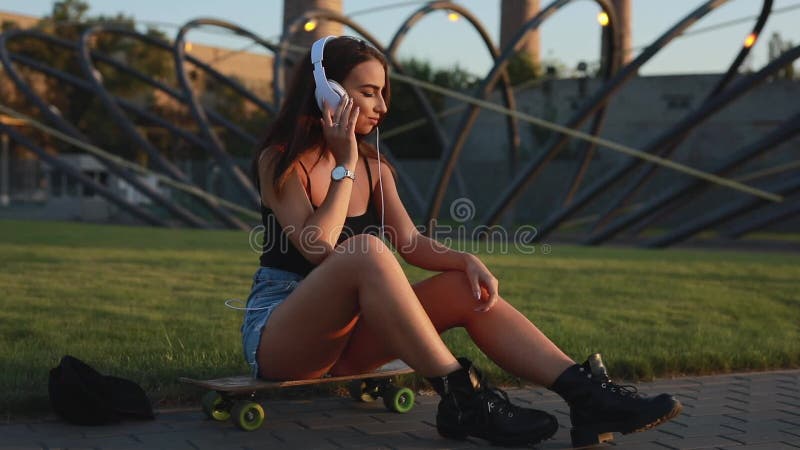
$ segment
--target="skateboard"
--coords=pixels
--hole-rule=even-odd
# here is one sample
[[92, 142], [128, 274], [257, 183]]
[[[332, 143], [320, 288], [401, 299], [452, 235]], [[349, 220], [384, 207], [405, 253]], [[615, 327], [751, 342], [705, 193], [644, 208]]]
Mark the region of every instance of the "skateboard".
[[326, 383], [346, 382], [350, 396], [358, 401], [371, 402], [380, 397], [388, 410], [399, 413], [405, 413], [413, 409], [415, 396], [414, 391], [408, 388], [395, 386], [393, 377], [414, 373], [412, 369], [400, 360], [396, 360], [368, 373], [344, 376], [332, 376], [315, 379], [280, 381], [270, 381], [255, 379], [250, 376], [236, 376], [207, 380], [203, 380], [181, 377], [179, 381], [210, 390], [202, 398], [202, 409], [208, 418], [218, 421], [226, 421], [230, 419], [240, 429], [246, 431], [255, 431], [261, 427], [266, 417], [261, 404], [256, 401], [256, 394], [261, 391], [297, 386], [302, 386]]

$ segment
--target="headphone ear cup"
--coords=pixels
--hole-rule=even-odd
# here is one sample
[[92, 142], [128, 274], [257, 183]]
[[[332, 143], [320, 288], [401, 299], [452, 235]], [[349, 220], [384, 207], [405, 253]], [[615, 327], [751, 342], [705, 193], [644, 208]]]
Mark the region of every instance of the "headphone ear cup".
[[333, 80], [328, 79], [326, 85], [318, 85], [315, 91], [315, 95], [319, 109], [323, 113], [323, 99], [327, 102], [331, 111], [335, 110], [343, 98], [347, 96], [345, 89], [340, 84]]
[[331, 108], [335, 109], [342, 100], [348, 96], [344, 88], [337, 82], [328, 78], [328, 83], [330, 87], [332, 92], [336, 94], [336, 102], [328, 102], [332, 105]]

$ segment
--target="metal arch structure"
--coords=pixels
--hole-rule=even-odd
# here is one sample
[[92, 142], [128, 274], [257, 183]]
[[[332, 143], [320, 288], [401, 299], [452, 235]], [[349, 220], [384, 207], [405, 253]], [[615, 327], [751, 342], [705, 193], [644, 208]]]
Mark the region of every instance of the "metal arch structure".
[[[178, 168], [166, 159], [162, 154], [135, 126], [127, 117], [116, 100], [108, 90], [104, 88], [100, 73], [93, 65], [92, 51], [89, 47], [89, 43], [93, 37], [102, 32], [123, 34], [137, 38], [144, 35], [137, 33], [132, 33], [126, 29], [104, 25], [96, 25], [88, 28], [83, 32], [79, 40], [80, 65], [86, 78], [91, 85], [92, 92], [99, 97], [112, 118], [124, 132], [130, 137], [134, 144], [145, 151], [162, 169], [163, 173], [174, 179], [190, 185], [194, 185], [188, 177]], [[244, 230], [249, 228], [247, 224], [203, 196], [201, 200], [209, 211], [210, 211], [227, 226]], [[164, 91], [166, 86], [137, 71], [118, 63], [114, 65], [118, 70], [124, 70], [140, 79], [148, 78], [155, 87]], [[199, 140], [203, 148], [205, 142]]]
[[[426, 223], [430, 233], [443, 200], [449, 178], [466, 141], [468, 135], [475, 123], [479, 110], [477, 106], [471, 105], [461, 118], [458, 137], [452, 142], [445, 155], [445, 163], [439, 167], [436, 178], [438, 183], [430, 201], [426, 219]], [[502, 51], [500, 57], [496, 59], [494, 65], [477, 90], [477, 97], [481, 99], [488, 98], [501, 72], [520, 44], [527, 33], [537, 29], [545, 21], [572, 0], [555, 0], [522, 26]], [[502, 214], [510, 207], [513, 200], [522, 192], [522, 188], [528, 184], [541, 166], [555, 156], [567, 140], [567, 136], [561, 135], [532, 165], [528, 164], [521, 172], [516, 175], [511, 185], [501, 195], [499, 205], [495, 205], [487, 217], [482, 223], [490, 226], [496, 224]], [[602, 63], [617, 67], [621, 64], [622, 56], [620, 49], [619, 34], [616, 30], [616, 12], [608, 0], [595, 0], [609, 17], [609, 26], [603, 28], [603, 50], [608, 53], [601, 58]], [[611, 92], [605, 96], [597, 99], [597, 95], [576, 115], [576, 119], [570, 121], [568, 126], [575, 129], [592, 113], [603, 113], [602, 108]]]
[[[282, 65], [289, 45], [284, 36], [276, 46], [235, 25], [212, 19], [200, 19], [183, 25], [173, 45], [129, 29], [117, 30], [110, 26], [98, 26], [83, 34], [80, 44], [61, 40], [56, 44], [75, 52], [81, 59], [85, 79], [58, 70], [32, 58], [9, 53], [6, 42], [21, 35], [13, 30], [0, 35], [0, 60], [14, 83], [48, 121], [69, 136], [85, 142], [90, 141], [31, 89], [15, 70], [14, 62], [99, 96], [111, 116], [132, 139], [133, 144], [153, 153], [153, 159], [170, 178], [185, 181], [184, 175], [161, 156], [156, 148], [136, 130], [126, 112], [168, 130], [172, 135], [205, 149], [217, 157], [220, 151], [231, 163], [231, 177], [251, 199], [256, 193], [241, 178], [211, 126], [217, 123], [246, 142], [255, 142], [255, 138], [213, 110], [202, 106], [188, 80], [185, 63], [191, 63], [269, 113], [275, 113], [282, 91]], [[608, 221], [603, 217], [584, 244], [602, 243], [624, 229], [661, 216], [672, 206], [680, 206], [708, 187], [705, 181], [691, 179], [626, 215], [617, 214], [619, 208], [647, 181], [657, 167], [631, 157], [595, 183], [577, 192], [594, 151], [594, 143], [583, 143], [584, 155], [567, 190], [568, 194], [577, 191], [576, 197], [546, 219], [534, 240], [539, 240], [557, 228], [566, 218], [586, 205], [643, 164], [635, 179], [603, 215], [614, 221], [601, 229]], [[274, 104], [263, 101], [239, 84], [183, 51], [185, 34], [193, 28], [209, 25], [221, 27], [255, 41], [274, 53]], [[708, 0], [658, 38], [628, 65], [622, 67], [616, 16], [609, 0], [594, 0], [610, 17], [611, 27], [603, 27], [601, 69], [605, 82], [565, 124], [574, 129], [580, 127], [593, 115], [595, 120], [589, 125], [592, 136], [598, 134], [605, 117], [605, 107], [614, 93], [633, 77], [641, 66], [690, 26], [729, 0]], [[736, 99], [742, 96], [800, 56], [800, 47], [791, 49], [757, 72], [734, 80], [734, 76], [750, 49], [742, 49], [701, 105], [651, 140], [645, 151], [667, 158], [690, 132]], [[485, 100], [498, 83], [506, 80], [505, 64], [525, 34], [536, 28], [572, 0], [555, 0], [522, 27], [512, 41], [499, 55], [480, 25], [466, 9], [446, 1], [431, 2], [413, 13], [395, 34], [386, 50], [361, 27], [347, 18], [328, 11], [314, 11], [314, 17], [338, 21], [358, 32], [387, 55], [394, 69], [403, 72], [393, 56], [402, 38], [419, 18], [435, 10], [452, 10], [467, 19], [484, 39], [495, 61], [492, 69], [480, 84], [478, 95]], [[738, 200], [642, 245], [650, 247], [664, 247], [686, 239], [700, 231], [740, 219], [748, 219], [728, 231], [734, 237], [798, 213], [798, 204], [783, 204], [762, 208], [764, 201], [743, 196]], [[136, 78], [189, 106], [202, 135], [188, 132], [127, 100], [108, 92], [97, 75], [93, 62], [107, 64]], [[88, 47], [89, 36], [99, 32], [122, 33], [173, 54], [180, 89], [174, 89], [133, 68]], [[438, 185], [431, 196], [427, 220], [429, 224], [435, 219], [450, 177], [457, 169], [458, 157], [475, 121], [479, 107], [473, 105], [464, 115], [452, 139], [443, 131], [436, 115], [416, 85], [411, 86], [447, 152], [434, 179]], [[554, 135], [546, 145], [544, 153], [519, 169], [498, 200], [481, 223], [493, 225], [517, 199], [524, 189], [570, 139], [565, 132]], [[84, 176], [74, 167], [47, 153], [25, 136], [5, 125], [0, 130], [35, 153], [42, 159], [147, 223], [160, 226], [172, 225]], [[715, 173], [728, 174], [748, 161], [775, 148], [798, 134], [800, 117], [795, 115], [755, 141], [746, 144], [733, 156], [716, 168]], [[186, 225], [205, 227], [209, 224], [192, 223], [193, 215], [165, 198], [152, 198]], [[759, 183], [782, 194], [790, 195], [800, 190], [800, 181], [796, 178], [778, 183]], [[518, 136], [515, 119], [509, 119], [508, 127], [510, 138], [509, 164], [513, 167]], [[771, 13], [772, 0], [763, 0], [761, 11], [752, 32], [757, 35]], [[115, 169], [131, 177], [131, 185], [138, 189], [136, 176], [111, 162], [103, 161], [113, 174]], [[506, 109], [514, 110], [514, 100], [504, 84]], [[398, 182], [406, 183], [415, 197], [421, 198], [406, 176]], [[144, 186], [142, 193], [149, 197], [159, 193]], [[294, 28], [309, 19], [307, 15], [295, 21]], [[757, 209], [760, 215], [751, 220], [747, 217]]]
[[[625, 206], [644, 184], [648, 182], [660, 167], [653, 164], [645, 164], [641, 169], [640, 173], [636, 174], [636, 178], [628, 184], [612, 203], [599, 217], [591, 227], [594, 231], [592, 236], [603, 235], [595, 239], [591, 237], [585, 241], [595, 244], [612, 237], [623, 229], [608, 230], [606, 233], [602, 228], [621, 208]], [[716, 96], [728, 86], [738, 72], [741, 65], [749, 54], [755, 43], [755, 39], [750, 45], [744, 44], [726, 72], [711, 90], [701, 104], [705, 103]], [[772, 9], [773, 0], [764, 0], [759, 14], [750, 35], [757, 39], [766, 23]], [[688, 137], [690, 132], [678, 138], [675, 142], [656, 152], [662, 158], [669, 158], [679, 146]], [[665, 211], [661, 211], [658, 215], [663, 215]]]
[[[493, 61], [497, 60], [499, 53], [491, 37], [482, 24], [470, 11], [463, 7], [448, 1], [438, 1], [427, 4], [410, 15], [402, 24], [391, 40], [387, 50], [389, 57], [395, 60], [395, 55], [405, 37], [415, 24], [432, 12], [444, 10], [450, 10], [464, 17], [478, 33], [488, 50]], [[510, 174], [515, 170], [520, 146], [520, 140], [518, 120], [512, 116], [507, 116], [507, 130], [510, 145], [509, 152], [509, 160]], [[426, 115], [430, 118], [443, 149], [449, 148], [450, 140], [429, 103], [417, 86], [413, 85], [411, 87], [417, 97], [421, 99], [421, 104]], [[507, 70], [503, 66], [500, 76], [501, 88], [503, 92], [502, 99], [508, 109], [516, 111], [516, 104]]]
[[260, 204], [260, 197], [248, 176], [233, 162], [222, 141], [210, 125], [207, 114], [200, 103], [197, 95], [191, 86], [185, 65], [185, 36], [191, 29], [203, 26], [211, 26], [223, 28], [250, 39], [274, 53], [275, 47], [254, 33], [238, 26], [221, 20], [211, 19], [196, 19], [182, 26], [179, 30], [173, 44], [173, 51], [177, 78], [189, 103], [190, 109], [203, 134], [209, 141], [212, 154], [220, 165], [232, 178], [239, 189], [245, 196], [253, 201], [253, 208]]
[[[54, 124], [58, 129], [66, 134], [84, 142], [91, 142], [85, 135], [74, 126], [68, 122], [39, 96], [23, 79], [14, 67], [9, 54], [7, 44], [8, 40], [23, 36], [37, 38], [37, 36], [23, 30], [11, 30], [0, 35], [0, 59], [6, 72], [20, 91], [34, 104], [47, 120]], [[98, 157], [111, 173], [126, 181], [144, 195], [167, 210], [184, 223], [192, 227], [207, 228], [208, 224], [202, 219], [191, 212], [169, 200], [160, 193], [139, 180], [136, 175], [106, 158]], [[117, 203], [117, 198], [107, 197], [112, 202], [140, 217], [143, 210], [128, 203]], [[167, 226], [166, 222], [159, 219], [157, 224]]]

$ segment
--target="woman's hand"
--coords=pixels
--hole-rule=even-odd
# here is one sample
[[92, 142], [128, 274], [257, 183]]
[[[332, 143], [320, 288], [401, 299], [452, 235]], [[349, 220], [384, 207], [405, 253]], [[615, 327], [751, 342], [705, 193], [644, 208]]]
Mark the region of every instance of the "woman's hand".
[[335, 111], [331, 111], [327, 102], [323, 101], [323, 105], [324, 113], [321, 121], [324, 137], [326, 142], [329, 146], [337, 164], [349, 165], [348, 169], [353, 170], [358, 157], [357, 144], [355, 136], [355, 127], [359, 112], [359, 107], [353, 108], [353, 101], [351, 97], [347, 96], [340, 102]]
[[498, 281], [483, 263], [475, 256], [465, 252], [465, 262], [464, 271], [470, 283], [475, 300], [484, 303], [474, 310], [482, 313], [488, 311], [495, 305], [499, 298], [498, 289]]

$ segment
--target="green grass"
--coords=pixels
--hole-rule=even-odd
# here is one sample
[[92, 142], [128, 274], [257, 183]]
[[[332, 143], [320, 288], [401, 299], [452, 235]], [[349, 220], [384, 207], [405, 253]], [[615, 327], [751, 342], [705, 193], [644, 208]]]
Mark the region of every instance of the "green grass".
[[[47, 374], [63, 354], [72, 354], [104, 372], [140, 382], [158, 406], [197, 400], [197, 390], [176, 383], [177, 376], [209, 377], [247, 372], [240, 351], [239, 327], [242, 313], [223, 307], [226, 298], [246, 298], [258, 255], [251, 249], [246, 232], [174, 230], [48, 222], [0, 221], [0, 414], [11, 416], [47, 410]], [[501, 281], [501, 294], [524, 313], [571, 356], [581, 360], [593, 352], [601, 352], [614, 378], [647, 379], [652, 377], [794, 367], [800, 366], [800, 256], [790, 254], [744, 253], [725, 251], [588, 248], [554, 245], [550, 254], [484, 254], [482, 259]], [[510, 385], [518, 381], [487, 361], [460, 329], [444, 335], [455, 354], [471, 356], [497, 380]], [[412, 282], [430, 275], [427, 271], [405, 266]]]

